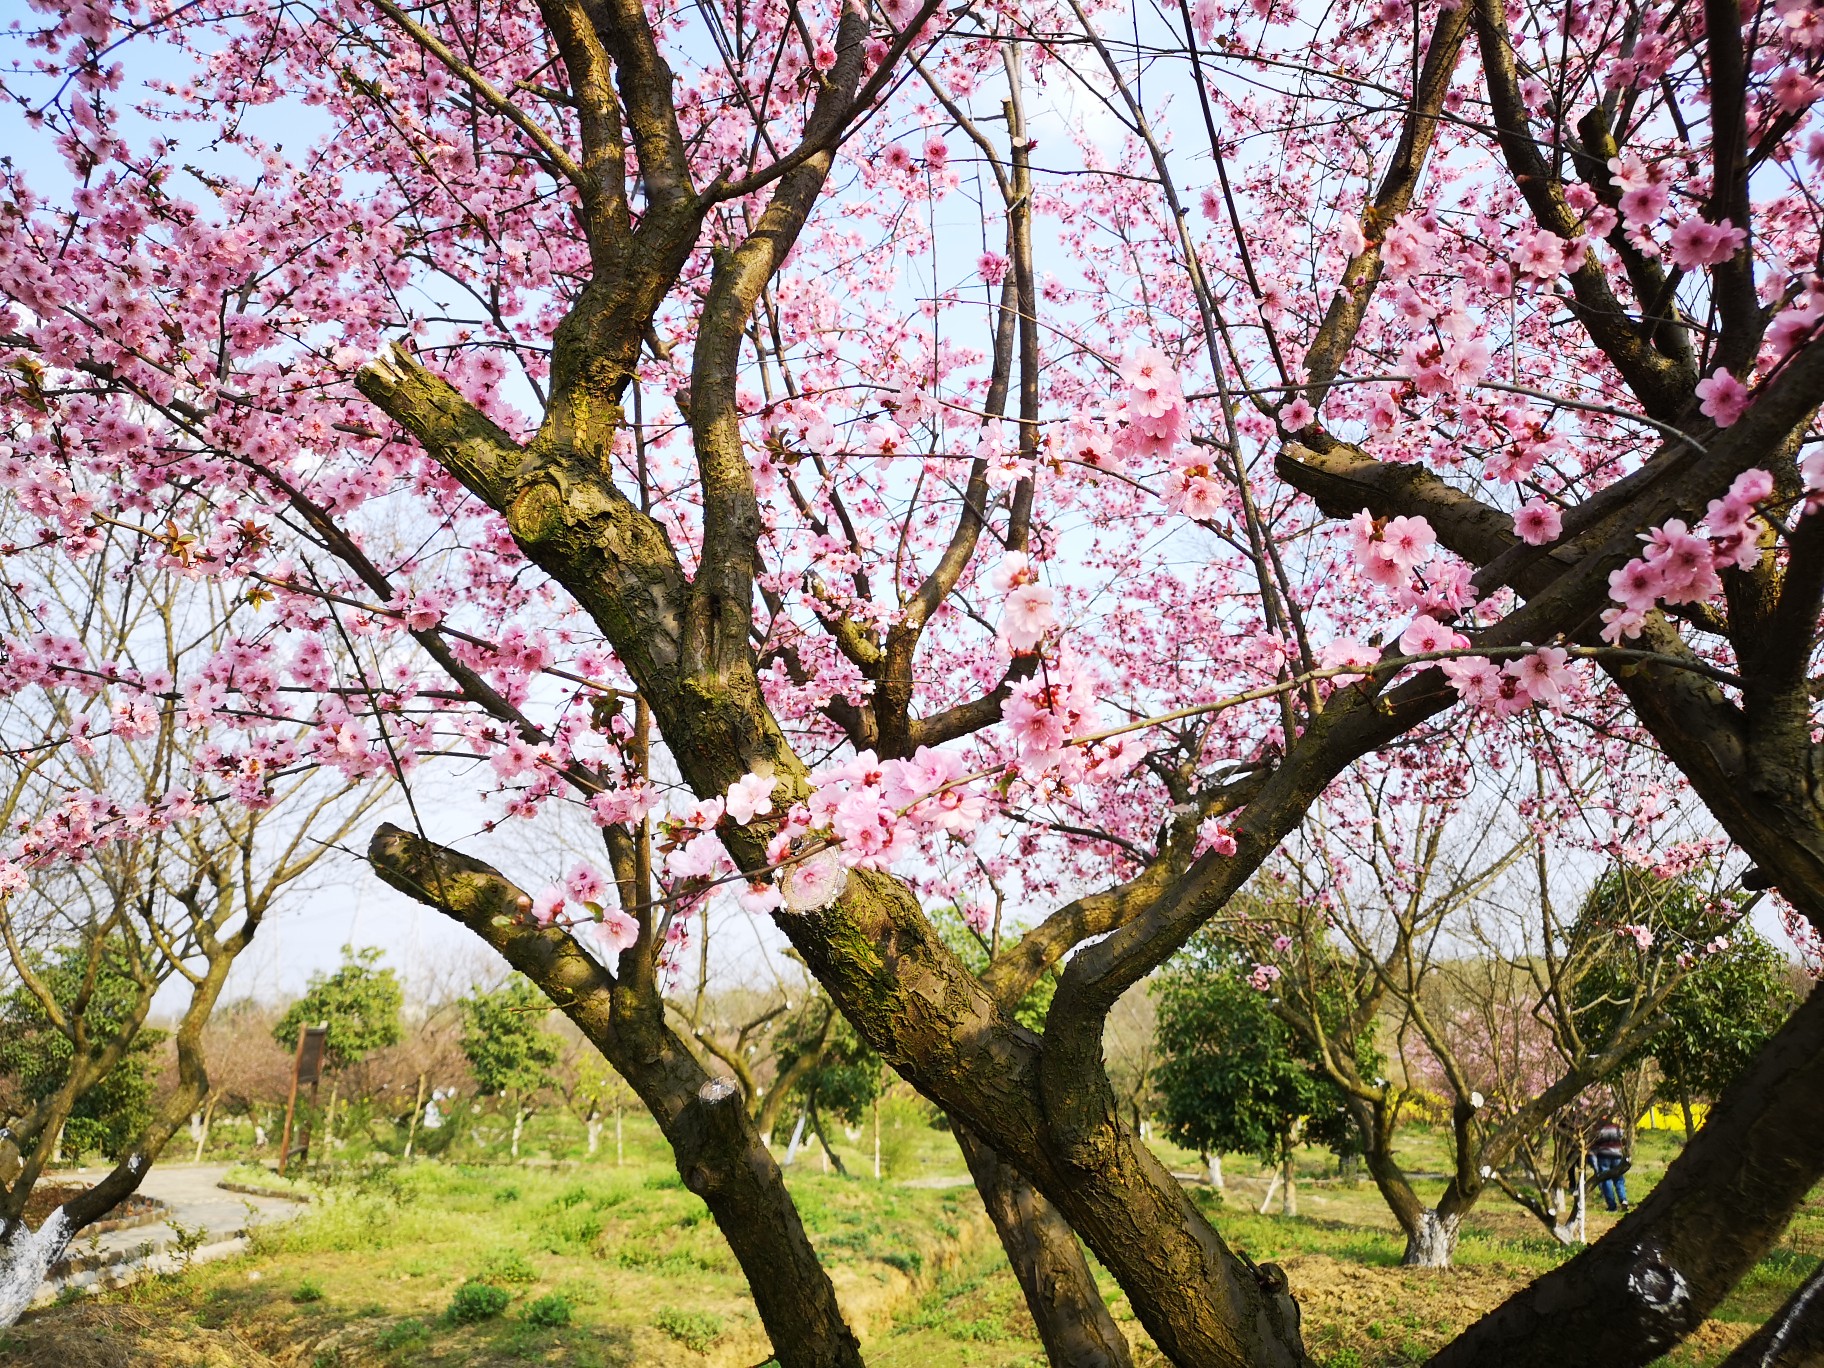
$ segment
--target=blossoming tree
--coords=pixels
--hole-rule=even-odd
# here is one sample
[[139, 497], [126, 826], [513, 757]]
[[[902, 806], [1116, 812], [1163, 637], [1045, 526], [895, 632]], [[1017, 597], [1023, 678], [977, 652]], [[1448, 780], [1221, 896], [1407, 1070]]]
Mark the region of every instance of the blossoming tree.
[[[1823, 461], [1807, 444], [1824, 381], [1814, 105], [1824, 16], [1813, 0], [1706, 6], [1348, 3], [1316, 14], [1270, 0], [1228, 14], [1207, 0], [1146, 16], [1076, 0], [1029, 6], [517, 0], [481, 11], [358, 0], [317, 8], [86, 1], [23, 34], [35, 56], [6, 86], [59, 168], [8, 173], [0, 238], [8, 486], [75, 555], [105, 527], [133, 531], [169, 574], [206, 575], [266, 608], [183, 692], [199, 721], [263, 746], [279, 718], [311, 720], [305, 757], [354, 777], [399, 775], [417, 792], [478, 774], [504, 820], [575, 802], [602, 826], [609, 869], [543, 870], [525, 890], [448, 841], [436, 808], [373, 839], [380, 876], [471, 925], [579, 1022], [652, 1107], [740, 1258], [783, 1363], [854, 1362], [853, 1341], [734, 1085], [709, 1077], [664, 1023], [661, 995], [699, 899], [730, 894], [778, 926], [866, 1042], [957, 1121], [1014, 1256], [1082, 1289], [1081, 1236], [1175, 1364], [1302, 1364], [1294, 1288], [1235, 1254], [1121, 1118], [1100, 1049], [1112, 1005], [1213, 918], [1352, 765], [1449, 766], [1498, 733], [1553, 755], [1616, 733], [1669, 756], [1805, 928], [1824, 900], [1809, 679], [1824, 572]], [[1767, 1247], [1824, 1165], [1808, 1136], [1824, 1118], [1824, 998], [1800, 1009], [1631, 1221], [1467, 1332], [1439, 1359], [1644, 1363], [1690, 1329]], [[1091, 1286], [1034, 1308], [1056, 1357], [1124, 1361]], [[977, 974], [933, 932], [926, 906], [958, 906], [997, 951]], [[1041, 1033], [1011, 1015], [1037, 977], [1062, 966]], [[355, 671], [325, 663], [323, 636], [352, 643]]]
[[[1, 715], [0, 815], [9, 841], [0, 869], [0, 937], [15, 1029], [8, 1048], [27, 1083], [0, 1140], [0, 1321], [10, 1323], [27, 1308], [70, 1240], [132, 1193], [173, 1136], [210, 1096], [208, 1025], [235, 963], [271, 913], [372, 815], [388, 786], [360, 783], [284, 758], [303, 727], [273, 727], [265, 752], [239, 748], [225, 732], [190, 721], [172, 688], [180, 672], [200, 679], [237, 626], [210, 582], [189, 583], [140, 564], [139, 538], [106, 531], [72, 563], [56, 539], [37, 546], [32, 522], [9, 497], [0, 506], [0, 524], [12, 538], [0, 614], [6, 632], [8, 705]], [[140, 1115], [111, 1116], [110, 1166], [101, 1176], [59, 1181], [63, 1199], [34, 1232], [24, 1223], [28, 1202], [58, 1155], [66, 1125], [103, 1098], [154, 1036], [146, 1024], [159, 994], [175, 1009], [173, 1085]]]

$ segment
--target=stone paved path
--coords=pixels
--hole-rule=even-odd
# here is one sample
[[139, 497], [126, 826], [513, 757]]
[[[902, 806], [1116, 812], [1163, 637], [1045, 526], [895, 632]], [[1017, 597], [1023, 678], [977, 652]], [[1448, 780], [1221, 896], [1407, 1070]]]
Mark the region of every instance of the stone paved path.
[[[246, 1231], [252, 1226], [292, 1219], [306, 1209], [306, 1204], [282, 1198], [231, 1193], [217, 1186], [231, 1168], [224, 1164], [155, 1164], [138, 1191], [171, 1207], [168, 1221], [111, 1232], [91, 1239], [79, 1235], [41, 1290], [37, 1302], [47, 1303], [66, 1287], [117, 1286], [150, 1273], [176, 1270], [181, 1261], [172, 1247], [177, 1235], [169, 1221], [205, 1235], [193, 1261], [203, 1262], [237, 1253], [246, 1247]], [[51, 1181], [93, 1182], [106, 1172], [98, 1169], [57, 1172]]]

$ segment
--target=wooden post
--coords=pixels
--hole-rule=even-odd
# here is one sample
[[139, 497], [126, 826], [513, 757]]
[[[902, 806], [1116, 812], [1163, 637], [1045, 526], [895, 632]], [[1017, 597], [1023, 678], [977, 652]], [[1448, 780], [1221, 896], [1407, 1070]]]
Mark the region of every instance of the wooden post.
[[427, 1077], [422, 1071], [418, 1076], [415, 1101], [408, 1128], [408, 1138], [404, 1149], [403, 1158], [410, 1160], [413, 1154], [416, 1131], [424, 1106]]
[[[301, 1028], [294, 1061], [294, 1073], [289, 1092], [281, 1143], [278, 1170], [283, 1177], [291, 1154], [291, 1142], [299, 1087], [307, 1082], [311, 1090], [307, 1106], [314, 1108], [321, 1069], [327, 1025]], [[310, 1119], [307, 1111], [297, 1156], [307, 1161], [310, 1135]]]

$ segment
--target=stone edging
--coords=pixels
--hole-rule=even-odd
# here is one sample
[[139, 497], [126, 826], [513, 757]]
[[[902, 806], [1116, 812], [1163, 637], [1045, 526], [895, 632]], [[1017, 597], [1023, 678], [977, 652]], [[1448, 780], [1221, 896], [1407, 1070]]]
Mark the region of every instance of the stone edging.
[[234, 1194], [263, 1197], [267, 1197], [304, 1203], [310, 1203], [313, 1199], [311, 1193], [277, 1190], [223, 1180], [216, 1184], [217, 1188]]

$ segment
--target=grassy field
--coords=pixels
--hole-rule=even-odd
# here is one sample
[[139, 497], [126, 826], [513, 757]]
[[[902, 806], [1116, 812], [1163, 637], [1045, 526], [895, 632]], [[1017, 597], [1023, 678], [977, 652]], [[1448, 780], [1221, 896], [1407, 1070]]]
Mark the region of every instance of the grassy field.
[[[628, 1121], [626, 1161], [394, 1165], [324, 1182], [321, 1201], [299, 1222], [258, 1232], [251, 1254], [31, 1316], [0, 1343], [0, 1357], [23, 1368], [109, 1368], [145, 1365], [424, 1365], [440, 1368], [534, 1363], [649, 1368], [674, 1365], [753, 1368], [768, 1350], [738, 1270], [701, 1203], [682, 1188], [656, 1132]], [[871, 1136], [837, 1150], [856, 1177], [837, 1176], [810, 1152], [789, 1172], [797, 1201], [875, 1368], [1037, 1368], [1044, 1364], [1018, 1292], [971, 1187], [945, 1185], [965, 1172], [949, 1135], [903, 1119], [885, 1138], [893, 1175], [873, 1180]], [[1298, 1218], [1256, 1214], [1267, 1181], [1256, 1166], [1231, 1158], [1227, 1193], [1198, 1189], [1228, 1240], [1257, 1260], [1283, 1264], [1304, 1306], [1306, 1341], [1326, 1368], [1378, 1368], [1420, 1361], [1483, 1311], [1565, 1256], [1531, 1218], [1497, 1196], [1473, 1217], [1453, 1273], [1401, 1271], [1399, 1238], [1371, 1186], [1341, 1183], [1327, 1154], [1304, 1155]], [[1786, 1297], [1824, 1251], [1824, 1202], [1813, 1199], [1779, 1248], [1669, 1363], [1688, 1368], [1713, 1363]], [[1676, 1139], [1644, 1135], [1630, 1182], [1639, 1196], [1663, 1170]], [[1415, 1131], [1407, 1157], [1417, 1168], [1437, 1173], [1445, 1157], [1434, 1136]], [[1160, 1364], [1116, 1289], [1104, 1286], [1144, 1365]], [[1164, 1146], [1161, 1155], [1183, 1173], [1195, 1158]], [[1592, 1237], [1611, 1219], [1597, 1214]]]

